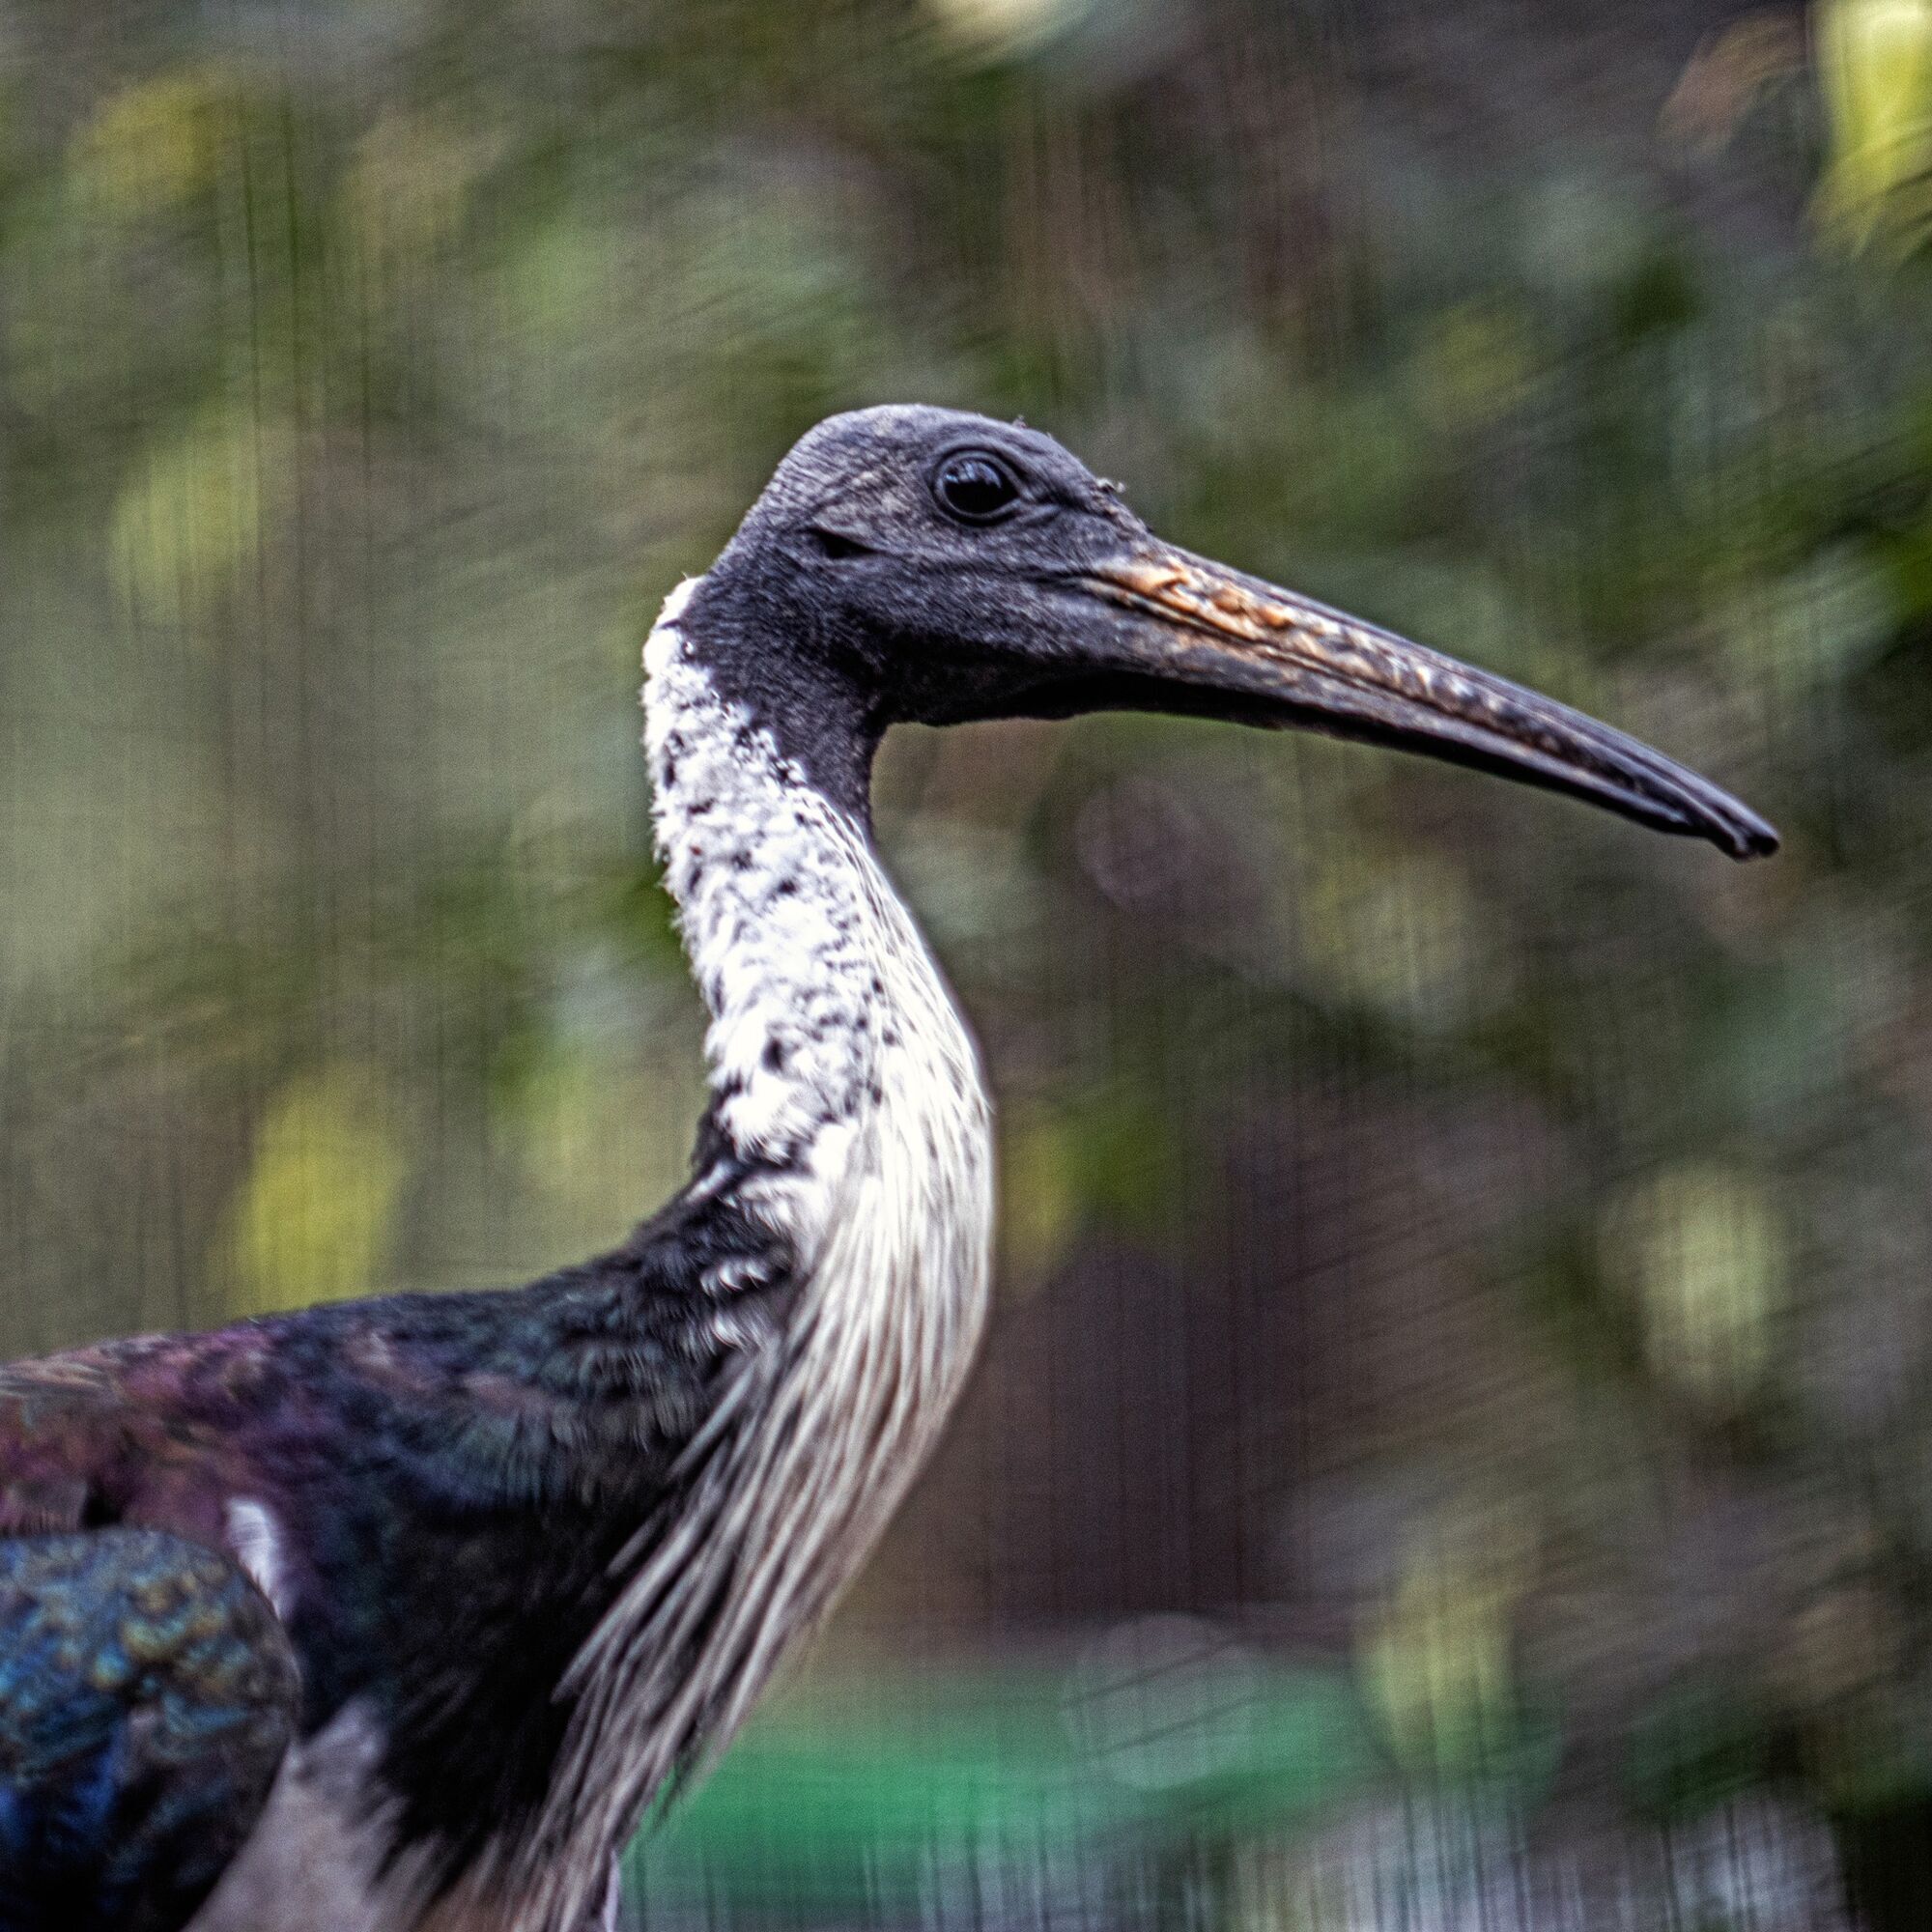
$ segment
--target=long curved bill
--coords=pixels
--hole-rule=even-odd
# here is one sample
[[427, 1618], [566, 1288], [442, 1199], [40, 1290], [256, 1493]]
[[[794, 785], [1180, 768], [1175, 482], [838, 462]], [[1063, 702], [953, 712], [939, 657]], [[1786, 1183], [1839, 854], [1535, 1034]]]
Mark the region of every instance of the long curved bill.
[[1575, 796], [1662, 831], [1705, 838], [1736, 860], [1770, 854], [1780, 842], [1776, 829], [1725, 791], [1645, 745], [1549, 698], [1297, 595], [1179, 550], [1165, 548], [1120, 563], [1088, 568], [1077, 580], [1080, 589], [1115, 608], [1108, 666], [1135, 685], [1157, 680], [1161, 706], [1384, 744], [1481, 769]]

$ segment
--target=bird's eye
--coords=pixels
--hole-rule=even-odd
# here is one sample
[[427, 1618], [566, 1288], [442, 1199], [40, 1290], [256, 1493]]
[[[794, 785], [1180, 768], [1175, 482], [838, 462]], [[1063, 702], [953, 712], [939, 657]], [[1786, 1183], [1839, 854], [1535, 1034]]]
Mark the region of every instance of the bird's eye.
[[1000, 459], [982, 451], [966, 451], [949, 457], [938, 470], [932, 487], [941, 505], [955, 518], [970, 523], [985, 523], [997, 519], [1018, 500], [1021, 487], [1012, 470]]

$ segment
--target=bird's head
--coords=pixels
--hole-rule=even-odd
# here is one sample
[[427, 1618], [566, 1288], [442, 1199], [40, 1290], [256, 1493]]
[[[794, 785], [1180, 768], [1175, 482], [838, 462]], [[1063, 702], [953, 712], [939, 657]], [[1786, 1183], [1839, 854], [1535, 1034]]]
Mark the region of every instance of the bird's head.
[[1076, 457], [1039, 431], [929, 407], [889, 407], [830, 417], [797, 442], [686, 610], [721, 673], [819, 783], [862, 798], [872, 749], [885, 726], [1134, 708], [1306, 729], [1411, 750], [1577, 796], [1657, 829], [1703, 838], [1741, 860], [1776, 849], [1776, 830], [1724, 791], [1634, 740], [1527, 689], [1160, 540]]

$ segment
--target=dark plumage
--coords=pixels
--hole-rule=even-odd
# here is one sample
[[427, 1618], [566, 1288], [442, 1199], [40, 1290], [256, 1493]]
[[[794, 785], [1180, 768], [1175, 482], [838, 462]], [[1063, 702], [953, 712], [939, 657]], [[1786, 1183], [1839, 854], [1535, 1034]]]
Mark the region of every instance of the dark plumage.
[[295, 1730], [300, 1686], [288, 1639], [264, 1598], [236, 1567], [205, 1547], [160, 1531], [106, 1529], [0, 1543], [0, 1630], [8, 1634], [0, 1684], [0, 1924], [120, 1927], [126, 1932], [168, 1932], [199, 1905], [249, 1831]]
[[1776, 843], [1768, 826], [1703, 780], [1549, 701], [1158, 542], [1077, 460], [1040, 434], [937, 410], [886, 410], [831, 419], [799, 443], [711, 573], [673, 595], [646, 651], [648, 737], [666, 877], [709, 1007], [713, 1095], [686, 1190], [613, 1253], [518, 1290], [334, 1305], [201, 1335], [109, 1343], [0, 1374], [0, 1932], [407, 1930], [437, 1925], [579, 1932], [605, 1899], [615, 1854], [644, 1809], [726, 1738], [788, 1643], [820, 1617], [878, 1534], [958, 1392], [985, 1307], [991, 1210], [989, 1126], [971, 1041], [868, 841], [867, 789], [873, 747], [889, 724], [1138, 706], [1325, 729], [1507, 773], [1747, 856]]
[[[134, 1712], [155, 1700], [152, 1673], [99, 1690], [95, 1681], [152, 1587], [205, 1593], [223, 1620], [180, 1659], [197, 1674], [166, 1690], [170, 1710], [202, 1704], [210, 1752], [197, 1766], [188, 1725], [171, 1750], [210, 1819], [253, 1820], [294, 1724], [312, 1735], [355, 1698], [376, 1713], [382, 1781], [398, 1798], [404, 1840], [434, 1846], [432, 1890], [475, 1858], [491, 1835], [533, 1816], [545, 1794], [571, 1713], [556, 1688], [624, 1576], [623, 1548], [676, 1488], [673, 1461], [712, 1404], [723, 1358], [700, 1286], [721, 1264], [755, 1256], [785, 1281], [780, 1244], [731, 1214], [674, 1205], [614, 1253], [515, 1292], [394, 1297], [321, 1308], [206, 1334], [122, 1341], [0, 1370], [0, 1817], [19, 1824], [0, 1836], [0, 1928], [124, 1926], [126, 1886], [102, 1886], [94, 1918], [69, 1893], [6, 1890], [38, 1840], [73, 1842], [83, 1868], [125, 1849], [126, 1807], [45, 1813], [50, 1724], [93, 1742], [76, 1770], [118, 1790], [114, 1754]], [[300, 1527], [281, 1581], [292, 1605], [286, 1634], [258, 1589], [225, 1556], [234, 1496]], [[246, 1832], [224, 1828], [167, 1895], [191, 1909]], [[163, 1525], [177, 1535], [111, 1530], [105, 1525]]]

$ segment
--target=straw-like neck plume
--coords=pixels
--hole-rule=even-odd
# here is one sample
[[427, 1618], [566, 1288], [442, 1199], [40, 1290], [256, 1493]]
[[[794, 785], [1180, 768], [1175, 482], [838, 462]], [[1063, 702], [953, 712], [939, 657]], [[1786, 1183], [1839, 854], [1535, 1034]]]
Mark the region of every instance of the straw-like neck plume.
[[782, 1333], [751, 1353], [697, 1446], [689, 1505], [625, 1590], [579, 1665], [583, 1716], [578, 1765], [563, 1786], [610, 1830], [731, 1734], [789, 1644], [820, 1620], [871, 1548], [925, 1459], [963, 1384], [987, 1310], [992, 1215], [991, 1117], [975, 1047], [933, 958], [884, 871], [859, 817], [822, 793], [751, 711], [725, 696], [685, 616], [693, 585], [670, 599], [647, 645], [644, 698], [658, 842], [695, 976], [711, 1016], [706, 1040], [718, 1157], [694, 1177], [693, 1192], [718, 1189], [787, 1257], [793, 1300]]

